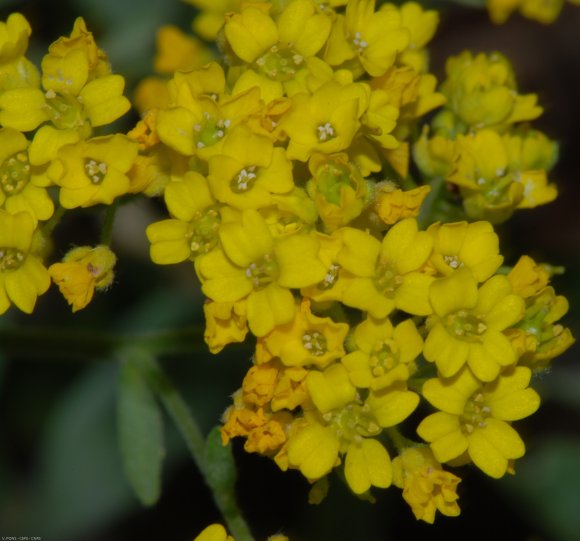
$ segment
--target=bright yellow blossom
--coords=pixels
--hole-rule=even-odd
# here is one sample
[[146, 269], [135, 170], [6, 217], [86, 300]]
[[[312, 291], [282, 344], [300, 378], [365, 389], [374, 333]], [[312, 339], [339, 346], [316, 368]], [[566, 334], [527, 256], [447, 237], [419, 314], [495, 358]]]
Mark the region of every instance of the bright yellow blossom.
[[324, 55], [324, 59], [332, 66], [337, 66], [354, 59], [358, 60], [364, 70], [372, 76], [380, 76], [394, 63], [396, 54], [409, 46], [410, 34], [408, 30], [402, 26], [401, 16], [398, 10], [391, 6], [387, 6], [375, 12], [375, 0], [350, 0], [347, 4], [345, 15], [338, 15], [335, 19]]
[[502, 331], [520, 321], [524, 314], [524, 302], [521, 297], [512, 293], [511, 286], [507, 278], [501, 275], [494, 276], [488, 280], [478, 289], [476, 280], [469, 269], [459, 269], [449, 276], [435, 281], [431, 286], [429, 298], [434, 312], [428, 322], [430, 332], [425, 341], [424, 356], [428, 361], [435, 362], [439, 371], [443, 377], [452, 377], [467, 363], [477, 378], [483, 381], [492, 381], [497, 377], [502, 367], [515, 364], [517, 357], [509, 340]]
[[65, 208], [88, 207], [100, 203], [111, 204], [114, 199], [128, 191], [130, 183], [127, 173], [133, 164], [138, 152], [137, 143], [122, 135], [117, 135], [99, 137], [62, 147], [58, 153], [58, 160], [52, 162], [48, 170], [48, 175], [60, 188], [60, 203]]
[[315, 3], [311, 0], [294, 0], [286, 4], [275, 20], [260, 6], [253, 4], [242, 6], [241, 13], [227, 14], [224, 30], [225, 36], [234, 53], [249, 66], [241, 75], [245, 88], [249, 87], [249, 81], [262, 88], [265, 101], [281, 97], [284, 92], [284, 83], [296, 78], [298, 72], [306, 67], [307, 60], [315, 55], [324, 45], [330, 32], [331, 20], [324, 12], [317, 12]]
[[304, 420], [297, 421], [296, 430], [290, 433], [288, 445], [288, 462], [291, 467], [297, 468], [309, 479], [313, 480], [321, 478], [340, 462], [339, 456], [345, 455], [345, 477], [351, 489], [357, 494], [365, 493], [373, 486], [385, 488], [391, 484], [392, 473], [390, 456], [381, 443], [374, 439], [383, 429], [397, 424], [407, 417], [417, 406], [419, 399], [417, 395], [400, 386], [393, 386], [379, 394], [372, 391], [364, 402], [357, 398], [356, 388], [350, 383], [346, 370], [341, 364], [333, 364], [323, 372], [311, 371], [307, 377], [307, 387], [315, 406], [322, 415], [312, 413], [305, 416]]
[[427, 261], [432, 251], [432, 238], [425, 232], [418, 231], [417, 221], [411, 217], [394, 225], [387, 233], [382, 242], [358, 229], [344, 228], [337, 232], [343, 241], [343, 246], [337, 256], [337, 262], [342, 268], [339, 278], [344, 289], [342, 300], [346, 305], [367, 311], [375, 318], [384, 318], [396, 308], [415, 315], [428, 315], [432, 310], [427, 296], [433, 278], [420, 270]]
[[151, 244], [150, 253], [152, 261], [158, 264], [175, 264], [189, 259], [193, 260], [200, 255], [207, 253], [216, 247], [219, 242], [218, 234], [221, 221], [221, 217], [217, 203], [212, 196], [206, 178], [192, 170], [183, 175], [183, 181], [170, 182], [166, 187], [164, 193], [165, 202], [172, 218], [150, 224], [145, 231]]
[[353, 338], [355, 350], [350, 352], [341, 359], [341, 363], [346, 367], [350, 380], [358, 388], [370, 388], [376, 391], [386, 388], [396, 382], [406, 382], [416, 369], [414, 361], [422, 351], [423, 341], [411, 319], [405, 320], [394, 327], [388, 319], [376, 320], [370, 316], [355, 328]]
[[86, 307], [92, 300], [95, 289], [104, 290], [111, 284], [114, 278], [113, 269], [116, 263], [116, 255], [106, 246], [82, 246], [70, 250], [64, 257], [62, 262], [51, 265], [48, 270], [51, 277], [67, 301], [72, 307], [72, 311], [75, 312]]
[[525, 446], [518, 434], [511, 426], [510, 422], [522, 419], [534, 413], [539, 407], [540, 399], [537, 393], [528, 386], [532, 372], [527, 367], [515, 367], [506, 371], [491, 383], [483, 383], [471, 373], [468, 367], [464, 368], [452, 378], [444, 380], [435, 378], [427, 381], [423, 387], [423, 396], [440, 411], [429, 416], [422, 421], [417, 430], [418, 434], [428, 442], [437, 460], [441, 462], [446, 462], [454, 459], [466, 452], [473, 463], [488, 475], [495, 478], [500, 478], [507, 472], [509, 460], [522, 457], [525, 452]]
[[393, 461], [393, 484], [403, 490], [403, 497], [410, 506], [416, 518], [430, 524], [434, 524], [435, 516], [437, 511], [446, 516], [457, 516], [461, 513], [458, 504], [457, 485], [461, 480], [456, 476], [443, 470], [431, 451], [427, 446], [405, 448]]
[[534, 296], [543, 290], [549, 284], [550, 274], [542, 265], [537, 265], [531, 257], [524, 255], [518, 261], [514, 267], [510, 271], [507, 276], [512, 286], [513, 292], [526, 299]]
[[50, 280], [48, 272], [38, 257], [31, 251], [35, 224], [34, 220], [28, 212], [19, 212], [13, 215], [0, 208], [0, 315], [6, 311], [12, 303], [25, 313], [32, 313], [38, 296], [46, 292], [50, 284]]
[[280, 358], [281, 362], [288, 366], [315, 366], [319, 368], [323, 368], [333, 361], [345, 355], [343, 344], [350, 327], [345, 323], [337, 323], [326, 317], [319, 317], [311, 313], [309, 301], [303, 300], [293, 320], [286, 324], [278, 327], [261, 339], [271, 355]]
[[218, 303], [211, 301], [206, 301], [203, 306], [206, 325], [204, 335], [204, 339], [210, 351], [215, 354], [218, 353], [227, 345], [234, 342], [243, 342], [248, 332], [245, 301]]
[[221, 152], [211, 157], [208, 163], [208, 183], [215, 198], [221, 202], [240, 209], [265, 207], [272, 204], [271, 194], [288, 194], [294, 187], [291, 164], [283, 148], [274, 147], [271, 138], [255, 134], [245, 126], [239, 126], [232, 129], [225, 139]]
[[51, 217], [54, 211], [54, 205], [45, 188], [51, 183], [46, 174], [46, 167], [37, 167], [31, 164], [28, 151], [29, 143], [25, 136], [19, 132], [10, 128], [0, 128], [0, 205], [12, 214], [22, 211], [29, 212], [35, 221], [46, 220]]
[[199, 533], [193, 541], [236, 541], [233, 537], [228, 535], [226, 529], [222, 525], [218, 524], [212, 524], [204, 529], [202, 532]]
[[348, 148], [360, 125], [359, 119], [365, 110], [368, 98], [368, 87], [360, 83], [355, 83], [343, 86], [331, 80], [318, 89], [313, 95], [297, 94], [292, 99], [293, 103], [292, 107], [287, 114], [283, 116], [280, 122], [280, 128], [285, 131], [290, 139], [287, 151], [288, 158], [305, 161], [315, 152], [331, 154]]
[[445, 125], [452, 134], [463, 133], [469, 128], [479, 129], [484, 128], [500, 128], [526, 120], [533, 120], [542, 114], [542, 108], [537, 105], [537, 96], [532, 94], [524, 95], [518, 94], [513, 70], [509, 62], [504, 56], [497, 52], [487, 55], [482, 53], [474, 56], [468, 50], [459, 55], [448, 59], [446, 65], [447, 78], [440, 89], [447, 98], [447, 109], [434, 120], [434, 125], [443, 127]]
[[432, 255], [430, 261], [438, 273], [447, 276], [461, 268], [468, 268], [479, 283], [483, 282], [492, 276], [503, 262], [503, 258], [499, 253], [499, 240], [490, 223], [486, 222], [476, 222], [472, 223], [460, 222], [442, 224], [438, 222], [429, 226], [427, 232], [432, 235], [434, 242]]
[[7, 17], [6, 22], [0, 21], [0, 93], [6, 90], [19, 87], [36, 87], [39, 83], [40, 78], [37, 68], [24, 56], [28, 47], [28, 39], [31, 33], [30, 25], [23, 15], [19, 13], [13, 13]]
[[431, 189], [428, 185], [421, 186], [408, 190], [403, 190], [395, 188], [392, 184], [384, 183], [381, 187], [377, 186], [376, 200], [374, 207], [375, 211], [384, 224], [388, 225], [392, 225], [401, 220], [418, 216], [422, 204]]
[[319, 243], [313, 235], [298, 234], [278, 239], [273, 238], [264, 219], [254, 210], [245, 210], [240, 221], [223, 224], [220, 230], [221, 247], [197, 259], [196, 268], [202, 283], [202, 290], [209, 298], [218, 302], [234, 302], [247, 297], [247, 314], [249, 327], [256, 336], [264, 336], [276, 326], [289, 322], [295, 315], [294, 297], [288, 288], [301, 288], [318, 282], [324, 278], [325, 268], [318, 258]]

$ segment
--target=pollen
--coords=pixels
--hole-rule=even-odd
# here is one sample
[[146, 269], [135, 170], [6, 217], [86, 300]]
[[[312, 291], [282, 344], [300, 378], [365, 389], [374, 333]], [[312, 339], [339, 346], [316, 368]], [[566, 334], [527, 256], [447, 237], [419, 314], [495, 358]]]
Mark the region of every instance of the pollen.
[[84, 163], [85, 173], [91, 182], [92, 183], [97, 185], [102, 183], [107, 173], [108, 167], [106, 163], [87, 158]]
[[336, 137], [335, 131], [332, 125], [328, 122], [317, 126], [317, 137], [320, 142], [324, 142], [332, 139]]

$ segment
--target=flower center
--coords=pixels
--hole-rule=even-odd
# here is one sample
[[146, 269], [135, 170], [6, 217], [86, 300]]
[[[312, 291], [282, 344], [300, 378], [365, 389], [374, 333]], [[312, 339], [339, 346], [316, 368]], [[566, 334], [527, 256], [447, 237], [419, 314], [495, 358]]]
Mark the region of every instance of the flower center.
[[248, 191], [252, 189], [255, 183], [257, 176], [255, 172], [256, 166], [252, 165], [244, 168], [231, 180], [230, 185], [231, 188], [234, 193], [243, 193]]
[[481, 341], [481, 337], [487, 330], [487, 326], [483, 320], [477, 316], [468, 312], [467, 310], [460, 310], [447, 316], [445, 320], [445, 325], [449, 333], [458, 338], [465, 341], [474, 342]]
[[352, 41], [353, 44], [358, 53], [361, 54], [368, 46], [368, 42], [367, 42], [362, 38], [361, 33], [357, 31]]
[[333, 139], [337, 136], [334, 127], [328, 122], [324, 123], [326, 124], [321, 124], [317, 126], [317, 138], [319, 142], [325, 142]]
[[271, 79], [278, 81], [286, 81], [291, 79], [295, 76], [296, 72], [303, 63], [305, 59], [299, 54], [292, 49], [288, 48], [280, 49], [276, 44], [266, 53], [255, 61], [259, 71]]
[[84, 163], [85, 173], [91, 182], [93, 184], [97, 185], [101, 184], [105, 177], [107, 173], [108, 168], [106, 162], [100, 162], [96, 160], [89, 158], [85, 158]]
[[370, 357], [370, 365], [372, 373], [376, 377], [380, 377], [395, 367], [399, 362], [399, 348], [396, 342], [390, 339], [389, 339], [376, 343]]
[[199, 255], [208, 253], [217, 245], [219, 240], [218, 233], [221, 221], [221, 217], [217, 210], [211, 208], [197, 214], [190, 225], [188, 233], [189, 243], [192, 258], [196, 258]]
[[363, 437], [370, 437], [379, 434], [382, 430], [371, 412], [371, 408], [367, 405], [362, 405], [355, 403], [351, 403], [339, 410], [327, 413], [323, 417], [332, 424], [340, 438], [346, 442], [360, 442]]
[[476, 428], [485, 428], [487, 425], [486, 420], [491, 414], [491, 409], [485, 405], [483, 394], [478, 391], [466, 402], [463, 414], [460, 419], [460, 424], [464, 433], [471, 434]]
[[338, 278], [339, 271], [341, 266], [337, 264], [331, 264], [327, 271], [326, 275], [322, 281], [318, 283], [317, 288], [321, 290], [328, 290], [332, 288], [335, 284]]
[[20, 267], [23, 263], [25, 258], [25, 254], [21, 251], [15, 248], [11, 247], [0, 247], [0, 271], [9, 271], [14, 270]]
[[333, 204], [339, 206], [341, 201], [341, 195], [343, 187], [349, 187], [356, 190], [356, 186], [352, 180], [348, 166], [331, 163], [325, 163], [317, 172], [317, 184], [319, 192], [323, 195], [328, 202]]
[[257, 260], [251, 263], [246, 269], [245, 273], [252, 283], [255, 289], [261, 289], [271, 283], [277, 278], [278, 272], [278, 266], [271, 254], [267, 254]]
[[312, 355], [317, 357], [323, 355], [328, 352], [327, 345], [327, 341], [325, 336], [321, 333], [317, 331], [312, 332], [307, 332], [303, 334], [302, 339], [303, 344], [305, 349]]
[[85, 124], [85, 118], [82, 112], [82, 106], [74, 96], [58, 94], [53, 90], [48, 90], [45, 94], [45, 110], [55, 127], [59, 129], [64, 129], [77, 128]]
[[444, 255], [443, 258], [444, 262], [452, 269], [455, 270], [461, 267], [463, 267], [463, 262], [459, 260], [459, 259], [455, 254], [454, 256]]
[[403, 282], [403, 277], [396, 272], [391, 263], [379, 262], [377, 266], [374, 281], [375, 288], [384, 296], [390, 299], [393, 298], [396, 290]]
[[27, 184], [30, 178], [30, 167], [27, 153], [23, 152], [19, 152], [8, 158], [0, 167], [0, 186], [6, 195], [11, 195], [19, 193]]
[[212, 145], [219, 141], [224, 137], [226, 130], [231, 126], [231, 119], [217, 119], [212, 116], [207, 111], [202, 113], [202, 121], [194, 126], [194, 129], [197, 134], [197, 141], [196, 145], [198, 149], [204, 148]]

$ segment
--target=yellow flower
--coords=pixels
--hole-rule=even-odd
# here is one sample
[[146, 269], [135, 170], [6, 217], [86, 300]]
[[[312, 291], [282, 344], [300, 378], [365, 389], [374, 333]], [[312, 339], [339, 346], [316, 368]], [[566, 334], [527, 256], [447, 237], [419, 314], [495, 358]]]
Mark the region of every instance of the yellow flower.
[[508, 274], [507, 276], [512, 286], [513, 292], [521, 296], [525, 299], [535, 296], [549, 284], [550, 274], [542, 265], [537, 265], [531, 257], [524, 255], [518, 261]]
[[186, 156], [198, 155], [202, 160], [207, 160], [213, 155], [220, 153], [224, 138], [230, 129], [243, 121], [260, 109], [260, 92], [258, 88], [251, 88], [246, 91], [238, 93], [232, 96], [223, 95], [217, 100], [206, 94], [196, 95], [186, 80], [180, 79], [176, 76], [177, 99], [175, 104], [168, 108], [160, 110], [158, 114], [157, 131], [161, 141], [178, 152]]
[[408, 30], [402, 26], [401, 16], [398, 10], [388, 5], [375, 13], [375, 0], [350, 0], [347, 4], [345, 15], [338, 15], [335, 19], [324, 55], [324, 59], [332, 66], [337, 66], [353, 59], [357, 59], [365, 71], [372, 76], [380, 76], [394, 63], [397, 53], [409, 46], [410, 34]]
[[398, 381], [406, 382], [416, 369], [414, 361], [422, 351], [423, 341], [411, 319], [407, 319], [394, 327], [388, 319], [376, 320], [370, 316], [355, 328], [353, 338], [355, 350], [342, 357], [341, 363], [346, 367], [350, 380], [358, 388], [370, 388], [378, 392]]
[[242, 213], [241, 221], [222, 224], [220, 231], [221, 248], [196, 259], [196, 269], [202, 283], [202, 290], [209, 298], [218, 302], [233, 302], [247, 298], [247, 314], [250, 330], [257, 336], [264, 336], [276, 326], [289, 322], [295, 315], [294, 298], [289, 288], [300, 288], [319, 282], [324, 277], [325, 268], [318, 258], [319, 243], [313, 235], [297, 234], [277, 239], [273, 238], [265, 221], [256, 210], [247, 210]]
[[232, 129], [225, 139], [221, 152], [211, 157], [209, 163], [208, 183], [216, 199], [235, 208], [243, 209], [264, 207], [272, 204], [271, 194], [282, 194], [290, 192], [294, 187], [291, 162], [286, 156], [284, 149], [273, 146], [273, 141], [268, 137], [256, 134], [244, 125]]
[[449, 276], [435, 281], [430, 288], [430, 299], [434, 313], [428, 321], [430, 331], [425, 342], [424, 355], [428, 361], [435, 362], [439, 371], [443, 377], [452, 377], [467, 363], [477, 378], [483, 381], [492, 381], [497, 377], [502, 367], [514, 364], [517, 358], [509, 340], [502, 331], [520, 321], [524, 314], [524, 301], [520, 296], [513, 294], [508, 280], [505, 276], [497, 275], [487, 280], [478, 291], [476, 280], [468, 269], [459, 269]]
[[28, 47], [28, 39], [31, 34], [31, 28], [28, 22], [22, 14], [18, 13], [13, 13], [7, 17], [6, 22], [0, 21], [0, 93], [6, 90], [19, 87], [35, 87], [39, 85], [40, 77], [37, 68], [24, 56]]
[[309, 161], [309, 169], [312, 176], [307, 185], [307, 190], [315, 204], [319, 215], [324, 224], [327, 231], [331, 232], [342, 226], [346, 225], [361, 213], [368, 199], [368, 186], [356, 167], [350, 161], [345, 153], [326, 155], [317, 153], [312, 155]]
[[209, 348], [210, 352], [215, 354], [220, 352], [226, 345], [236, 342], [243, 342], [248, 332], [245, 301], [217, 303], [212, 301], [206, 301], [203, 306], [206, 325], [204, 335], [204, 339]]
[[334, 360], [338, 359], [345, 354], [343, 344], [349, 329], [348, 323], [337, 323], [326, 317], [318, 317], [311, 313], [309, 300], [303, 300], [295, 317], [292, 321], [284, 325], [276, 327], [273, 331], [261, 339], [271, 355], [280, 358], [281, 362], [288, 366], [315, 366], [319, 368], [324, 368]]
[[73, 249], [66, 254], [61, 263], [56, 263], [50, 266], [48, 271], [53, 281], [57, 285], [74, 312], [84, 308], [89, 304], [93, 297], [95, 289], [104, 290], [111, 284], [114, 278], [113, 269], [116, 263], [116, 255], [106, 246], [81, 246]]
[[375, 318], [384, 318], [396, 308], [415, 315], [428, 315], [432, 311], [428, 298], [428, 290], [434, 278], [421, 272], [422, 267], [431, 255], [432, 239], [426, 232], [419, 232], [416, 219], [410, 218], [397, 223], [387, 232], [382, 243], [368, 234], [354, 228], [343, 228], [337, 232], [344, 243], [335, 260], [342, 268], [338, 279], [343, 285], [342, 303], [366, 311]]
[[62, 146], [58, 153], [58, 160], [52, 162], [48, 170], [48, 175], [60, 188], [60, 203], [65, 208], [88, 207], [100, 203], [111, 204], [115, 198], [128, 192], [130, 184], [127, 174], [133, 164], [138, 152], [137, 144], [124, 135], [117, 135], [99, 137], [69, 145]]
[[218, 245], [219, 241], [218, 233], [221, 222], [220, 212], [216, 202], [212, 196], [206, 179], [198, 173], [189, 170], [183, 177], [182, 181], [171, 182], [166, 186], [164, 194], [165, 201], [172, 218], [150, 224], [145, 231], [151, 244], [150, 251], [151, 260], [157, 264], [175, 264], [189, 259], [193, 260], [200, 255], [208, 253]]
[[534, 370], [543, 370], [548, 367], [551, 360], [568, 349], [575, 341], [570, 330], [557, 323], [568, 311], [569, 303], [565, 297], [556, 295], [552, 287], [545, 287], [536, 295], [527, 299], [526, 313], [515, 329], [510, 329], [509, 336], [516, 345], [522, 344], [519, 351], [520, 357], [519, 363], [528, 366]]
[[106, 125], [117, 119], [129, 110], [130, 102], [123, 96], [124, 80], [120, 75], [112, 75], [105, 54], [97, 49], [91, 34], [87, 32], [83, 20], [78, 18], [71, 38], [61, 38], [50, 47], [42, 62], [42, 84], [44, 92], [38, 88], [15, 88], [7, 91], [0, 95], [0, 123], [22, 131], [29, 131], [48, 121], [58, 130], [71, 130], [77, 132], [83, 139], [91, 135], [91, 127]]
[[422, 134], [413, 146], [412, 152], [414, 160], [422, 173], [428, 177], [442, 177], [446, 178], [451, 173], [458, 154], [457, 144], [455, 140], [440, 134], [436, 134], [430, 138], [428, 127], [424, 127]]
[[15, 305], [24, 312], [32, 313], [38, 296], [46, 292], [50, 284], [48, 272], [38, 257], [32, 253], [33, 236], [35, 225], [34, 220], [28, 212], [19, 212], [13, 215], [0, 208], [0, 315], [7, 311], [11, 303]]
[[228, 535], [226, 529], [222, 525], [218, 524], [212, 524], [206, 528], [199, 534], [196, 537], [193, 541], [236, 541], [233, 537]]
[[432, 235], [434, 241], [433, 246], [433, 252], [430, 262], [441, 275], [447, 276], [461, 268], [468, 268], [478, 282], [483, 282], [492, 276], [503, 262], [503, 258], [499, 253], [499, 240], [490, 223], [486, 222], [477, 222], [473, 223], [461, 222], [442, 224], [438, 222], [429, 226], [427, 232]]
[[383, 222], [388, 225], [392, 225], [401, 220], [418, 216], [422, 204], [432, 187], [426, 185], [405, 191], [396, 188], [391, 184], [386, 183], [381, 186], [377, 186], [376, 199], [374, 208], [376, 213]]
[[433, 524], [437, 511], [446, 516], [458, 516], [461, 512], [458, 504], [457, 485], [461, 480], [456, 476], [443, 470], [431, 451], [428, 447], [407, 447], [393, 461], [393, 484], [403, 490], [403, 497], [409, 505], [417, 519]]
[[310, 480], [320, 479], [341, 462], [339, 456], [346, 454], [344, 472], [348, 484], [355, 494], [363, 494], [373, 486], [384, 488], [390, 487], [392, 476], [391, 461], [387, 451], [380, 442], [374, 439], [383, 429], [398, 424], [412, 413], [419, 401], [419, 396], [399, 386], [393, 386], [379, 394], [372, 391], [364, 402], [357, 398], [356, 389], [350, 382], [345, 368], [339, 364], [332, 364], [324, 372], [310, 371], [306, 381], [313, 403], [321, 414], [308, 413], [303, 420], [297, 421], [296, 429], [290, 432], [288, 444], [288, 462], [291, 467], [299, 469]]
[[502, 477], [508, 469], [509, 461], [523, 456], [525, 452], [525, 445], [515, 430], [511, 427], [510, 422], [528, 417], [538, 409], [540, 401], [538, 394], [528, 386], [532, 372], [527, 367], [517, 367], [507, 370], [491, 383], [481, 383], [466, 367], [452, 378], [445, 380], [435, 378], [429, 380], [424, 384], [422, 393], [426, 399], [440, 411], [429, 416], [422, 421], [417, 430], [418, 434], [429, 443], [436, 459], [441, 462], [446, 462], [454, 459], [466, 452], [473, 463], [489, 476], [496, 478]]
[[200, 41], [194, 37], [183, 32], [177, 27], [172, 25], [166, 25], [159, 28], [157, 32], [157, 53], [154, 59], [154, 70], [159, 73], [163, 73], [172, 74], [179, 70], [188, 71], [203, 66], [211, 60], [213, 55], [209, 49]]
[[410, 43], [405, 50], [400, 53], [398, 61], [402, 64], [413, 68], [415, 72], [420, 73], [427, 71], [428, 65], [428, 54], [426, 49], [424, 49], [427, 44], [433, 37], [439, 23], [439, 12], [432, 10], [424, 10], [422, 6], [415, 2], [406, 2], [399, 7], [402, 19], [402, 26], [410, 31]]
[[297, 73], [306, 67], [308, 59], [313, 57], [324, 45], [330, 32], [331, 20], [324, 12], [317, 11], [315, 3], [310, 0], [294, 0], [287, 3], [274, 21], [270, 15], [261, 6], [250, 4], [243, 6], [240, 13], [227, 14], [224, 30], [225, 36], [234, 53], [249, 66], [241, 75], [242, 85], [247, 89], [251, 84], [262, 89], [263, 97], [266, 102], [282, 96], [284, 92], [284, 85], [297, 77]]
[[343, 86], [335, 81], [329, 81], [311, 95], [301, 93], [292, 97], [293, 104], [290, 110], [282, 118], [280, 122], [280, 128], [285, 131], [290, 139], [287, 151], [288, 158], [306, 161], [315, 152], [330, 154], [343, 150], [349, 147], [360, 125], [359, 119], [364, 111], [368, 100], [368, 87], [360, 83], [354, 83]]
[[54, 205], [46, 189], [50, 182], [46, 174], [46, 167], [37, 167], [31, 164], [28, 150], [29, 143], [24, 135], [17, 131], [10, 128], [1, 128], [0, 133], [0, 207], [4, 207], [7, 211], [13, 214], [22, 211], [30, 213], [35, 222], [49, 219], [54, 211]]
[[[453, 129], [462, 134], [469, 128], [480, 129], [485, 127], [494, 128], [502, 128], [514, 123], [537, 118], [544, 111], [536, 104], [537, 96], [533, 94], [522, 95], [518, 94], [513, 70], [509, 62], [504, 56], [497, 52], [487, 55], [481, 53], [475, 56], [466, 50], [462, 54], [448, 59], [446, 65], [447, 78], [442, 85], [441, 90], [448, 100], [447, 105], [448, 109], [455, 117]], [[434, 125], [442, 122], [443, 118], [434, 120]]]

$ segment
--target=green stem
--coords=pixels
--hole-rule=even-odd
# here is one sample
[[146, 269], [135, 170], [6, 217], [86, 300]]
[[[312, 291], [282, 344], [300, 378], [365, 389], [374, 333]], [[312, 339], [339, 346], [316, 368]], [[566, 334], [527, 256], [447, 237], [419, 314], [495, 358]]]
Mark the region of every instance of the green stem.
[[51, 235], [53, 231], [60, 221], [66, 210], [60, 205], [56, 207], [55, 211], [50, 219], [46, 222], [42, 228], [42, 233], [47, 239]]
[[405, 448], [417, 445], [417, 443], [403, 436], [400, 432], [396, 427], [392, 427], [385, 429], [386, 434], [393, 444], [400, 454]]
[[111, 204], [106, 207], [105, 215], [102, 228], [101, 237], [101, 244], [106, 246], [110, 246], [112, 240], [113, 228], [115, 218], [117, 210], [119, 206], [120, 199], [118, 198]]
[[211, 477], [206, 456], [206, 444], [205, 439], [190, 410], [185, 402], [166, 375], [161, 366], [151, 356], [147, 368], [147, 377], [150, 384], [158, 396], [183, 437], [188, 448], [193, 458], [211, 489], [216, 504], [220, 510], [225, 520], [230, 533], [235, 537], [236, 541], [253, 541], [253, 537], [243, 517], [237, 504], [233, 493], [227, 493], [212, 486]]
[[441, 177], [435, 177], [430, 182], [431, 190], [425, 199], [421, 207], [418, 219], [421, 229], [424, 230], [433, 222], [433, 213], [436, 208], [436, 204], [440, 198], [442, 190], [445, 185], [445, 180]]

